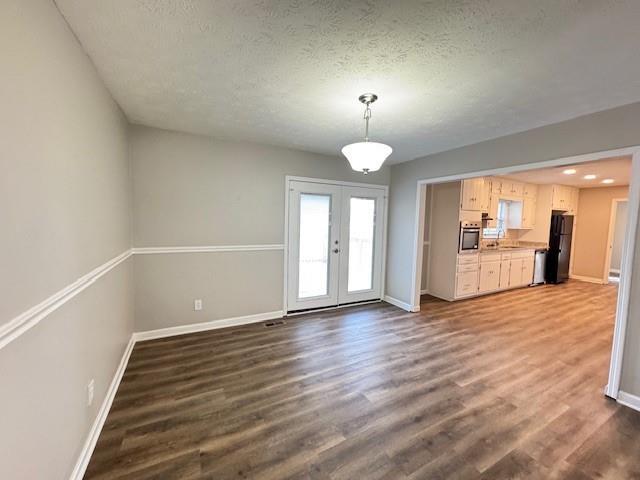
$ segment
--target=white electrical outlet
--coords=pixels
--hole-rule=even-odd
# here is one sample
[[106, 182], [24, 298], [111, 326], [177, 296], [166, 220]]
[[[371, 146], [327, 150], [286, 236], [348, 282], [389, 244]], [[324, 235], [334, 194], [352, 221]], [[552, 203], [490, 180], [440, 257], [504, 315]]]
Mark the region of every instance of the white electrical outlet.
[[93, 401], [94, 395], [94, 379], [91, 379], [87, 386], [87, 406], [91, 406]]
[[195, 299], [194, 302], [194, 309], [195, 311], [199, 311], [203, 309], [202, 299]]

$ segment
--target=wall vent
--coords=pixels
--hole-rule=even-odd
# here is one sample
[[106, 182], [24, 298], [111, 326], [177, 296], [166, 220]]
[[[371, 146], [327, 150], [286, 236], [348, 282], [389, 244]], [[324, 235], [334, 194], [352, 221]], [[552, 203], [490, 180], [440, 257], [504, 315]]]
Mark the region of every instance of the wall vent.
[[270, 321], [265, 323], [264, 326], [266, 327], [270, 327], [284, 325], [286, 322], [283, 320], [273, 320], [275, 321]]

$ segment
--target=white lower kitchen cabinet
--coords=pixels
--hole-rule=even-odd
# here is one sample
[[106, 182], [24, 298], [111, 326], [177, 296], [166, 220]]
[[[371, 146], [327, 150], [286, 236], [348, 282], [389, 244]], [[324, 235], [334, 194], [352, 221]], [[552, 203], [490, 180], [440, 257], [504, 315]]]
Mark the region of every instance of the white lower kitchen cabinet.
[[532, 281], [534, 268], [534, 249], [509, 252], [485, 252], [479, 255], [458, 255], [456, 275], [455, 299], [464, 298], [530, 285]]
[[478, 290], [478, 272], [477, 268], [473, 270], [457, 273], [456, 283], [456, 297], [464, 297], [472, 295], [477, 294]]
[[523, 259], [522, 276], [522, 285], [531, 285], [533, 281], [534, 265], [535, 257], [527, 257]]
[[484, 293], [498, 290], [500, 287], [500, 277], [501, 261], [492, 261], [490, 262], [483, 262], [480, 264], [480, 268], [478, 290], [479, 293]]
[[512, 258], [510, 264], [509, 287], [513, 287], [522, 285], [522, 280], [523, 258]]
[[499, 289], [505, 289], [509, 288], [510, 268], [511, 261], [510, 257], [502, 260], [500, 264], [500, 270]]
[[533, 277], [534, 263], [534, 250], [527, 250], [520, 252], [514, 252], [511, 259], [509, 281], [509, 288], [530, 285]]

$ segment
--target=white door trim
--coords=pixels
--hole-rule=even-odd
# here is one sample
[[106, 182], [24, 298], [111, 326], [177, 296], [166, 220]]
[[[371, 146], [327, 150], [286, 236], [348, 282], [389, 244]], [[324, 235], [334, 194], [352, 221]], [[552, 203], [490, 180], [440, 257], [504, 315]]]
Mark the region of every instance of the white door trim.
[[374, 188], [381, 189], [388, 193], [388, 185], [373, 184], [358, 182], [341, 181], [325, 179], [311, 178], [312, 177], [291, 176], [287, 175], [285, 178], [287, 187], [290, 182], [294, 181], [312, 183], [318, 183], [339, 186]]
[[409, 297], [414, 303], [411, 307], [411, 311], [420, 311], [419, 299], [422, 265], [417, 263], [419, 256], [418, 249], [422, 249], [422, 243], [419, 236], [424, 226], [424, 216], [420, 217], [420, 190], [422, 185], [442, 183], [483, 176], [506, 175], [517, 172], [539, 168], [554, 167], [566, 165], [573, 165], [609, 157], [624, 156], [632, 156], [632, 172], [628, 198], [628, 218], [622, 257], [620, 281], [617, 300], [617, 306], [609, 373], [609, 379], [605, 392], [608, 397], [617, 398], [620, 390], [621, 371], [630, 297], [630, 288], [636, 237], [640, 207], [640, 145], [618, 149], [603, 151], [513, 166], [496, 168], [434, 178], [417, 180], [416, 187], [416, 206], [414, 226], [413, 280]]
[[373, 188], [384, 190], [384, 216], [383, 233], [382, 256], [381, 298], [384, 298], [385, 292], [386, 270], [387, 238], [388, 223], [387, 219], [388, 211], [388, 197], [389, 185], [373, 184], [343, 181], [286, 175], [285, 180], [284, 197], [285, 195], [284, 230], [283, 281], [283, 312], [286, 317], [288, 310], [288, 282], [289, 244], [288, 240], [289, 234], [289, 212], [290, 208], [289, 201], [289, 193], [291, 181], [319, 183], [338, 186], [343, 186]]
[[634, 257], [640, 207], [640, 151], [636, 151], [633, 156], [631, 182], [629, 186], [627, 220], [621, 263], [620, 281], [618, 291], [616, 317], [615, 321], [609, 377], [606, 394], [613, 398], [617, 398], [620, 390], [624, 343], [626, 334], [630, 300], [631, 277], [633, 272]]
[[[611, 202], [611, 206], [608, 230], [606, 255], [603, 272], [602, 283], [607, 284], [609, 283], [609, 275], [611, 268], [612, 249], [614, 240], [615, 226], [617, 218], [617, 213], [618, 203], [623, 202], [627, 202], [629, 198], [614, 198]], [[625, 232], [626, 230], [626, 224], [625, 226]]]

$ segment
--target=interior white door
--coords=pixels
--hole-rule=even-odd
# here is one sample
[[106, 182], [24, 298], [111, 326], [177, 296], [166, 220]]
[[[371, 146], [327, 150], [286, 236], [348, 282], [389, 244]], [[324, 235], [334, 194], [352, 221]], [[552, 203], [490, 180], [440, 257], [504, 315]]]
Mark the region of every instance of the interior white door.
[[384, 209], [384, 191], [380, 189], [356, 187], [342, 187], [341, 235], [339, 293], [338, 303], [343, 304], [377, 299], [381, 298]]
[[381, 298], [384, 230], [384, 190], [379, 188], [355, 187], [309, 182], [291, 181], [289, 185], [289, 201], [287, 311], [293, 311], [327, 307]]
[[336, 305], [338, 301], [339, 251], [340, 233], [341, 186], [307, 182], [290, 182], [289, 189], [288, 274], [287, 295], [289, 311], [326, 307]]

